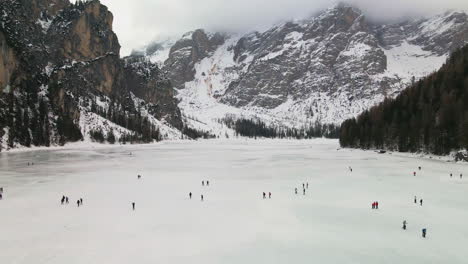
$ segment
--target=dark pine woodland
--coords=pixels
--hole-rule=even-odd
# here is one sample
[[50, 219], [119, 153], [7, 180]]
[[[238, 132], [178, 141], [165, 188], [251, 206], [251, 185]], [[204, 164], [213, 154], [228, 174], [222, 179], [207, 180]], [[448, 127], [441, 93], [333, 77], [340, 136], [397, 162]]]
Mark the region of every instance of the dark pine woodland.
[[366, 149], [377, 148], [395, 150], [402, 152], [414, 152], [423, 151], [438, 154], [448, 154], [451, 150], [468, 149], [468, 46], [465, 47], [453, 53], [441, 69], [407, 88], [396, 99], [387, 99], [380, 104], [362, 113], [356, 118], [344, 121], [341, 126], [340, 141], [341, 146]]

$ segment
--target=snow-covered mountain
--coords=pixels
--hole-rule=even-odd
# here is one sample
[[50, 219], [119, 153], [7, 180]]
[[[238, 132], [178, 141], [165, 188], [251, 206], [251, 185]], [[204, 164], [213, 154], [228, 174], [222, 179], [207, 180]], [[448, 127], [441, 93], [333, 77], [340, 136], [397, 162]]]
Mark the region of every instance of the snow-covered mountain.
[[449, 53], [468, 42], [468, 14], [461, 12], [450, 12], [437, 16], [391, 24], [374, 23], [368, 20], [360, 10], [344, 4], [339, 4], [313, 17], [304, 20], [290, 22], [275, 26], [264, 32], [255, 32], [244, 35], [213, 33], [197, 30], [186, 34], [172, 45], [165, 44], [168, 49], [159, 49], [156, 55], [145, 54], [154, 59], [159, 54], [165, 54], [164, 69], [178, 91], [179, 105], [188, 123], [192, 126], [222, 134], [224, 127], [218, 121], [226, 116], [245, 117], [256, 117], [268, 123], [292, 127], [301, 127], [317, 121], [324, 123], [338, 123], [389, 97], [397, 95], [407, 84], [436, 70], [444, 63]]

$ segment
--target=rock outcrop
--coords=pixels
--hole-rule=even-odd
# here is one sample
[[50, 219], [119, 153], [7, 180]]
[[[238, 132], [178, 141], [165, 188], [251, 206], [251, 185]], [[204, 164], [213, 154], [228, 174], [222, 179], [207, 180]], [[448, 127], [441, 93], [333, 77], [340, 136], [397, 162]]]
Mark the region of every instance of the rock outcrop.
[[139, 67], [134, 67], [119, 57], [120, 47], [117, 37], [112, 29], [113, 15], [98, 0], [94, 0], [72, 4], [65, 0], [5, 0], [0, 3], [0, 54], [0, 88], [4, 92], [0, 94], [0, 149], [19, 146], [62, 144], [88, 138], [104, 141], [107, 136], [113, 140], [143, 142], [181, 136], [177, 129], [183, 128], [180, 113], [175, 100], [171, 83], [157, 67], [149, 62], [141, 60], [145, 67], [153, 69], [145, 73], [145, 78], [136, 78], [139, 74]]

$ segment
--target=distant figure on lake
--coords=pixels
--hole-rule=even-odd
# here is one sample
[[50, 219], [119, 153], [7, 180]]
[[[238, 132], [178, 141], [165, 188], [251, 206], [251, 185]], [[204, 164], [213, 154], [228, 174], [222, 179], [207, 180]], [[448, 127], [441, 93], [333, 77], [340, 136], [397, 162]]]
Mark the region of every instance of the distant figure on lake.
[[271, 192], [269, 192], [269, 199], [271, 199]]
[[416, 176], [416, 172], [413, 172], [413, 175]]
[[307, 194], [306, 193], [306, 189], [303, 189], [303, 195]]
[[138, 174], [137, 179], [141, 179], [141, 175], [139, 175]]
[[80, 200], [77, 200], [77, 207], [80, 207]]
[[192, 193], [190, 191], [189, 195], [189, 199], [192, 199]]
[[306, 185], [306, 189], [308, 189], [309, 185], [307, 181]]
[[420, 171], [422, 169], [420, 165], [418, 168]]
[[267, 193], [263, 192], [263, 199], [266, 199], [266, 194]]
[[206, 185], [209, 186], [209, 182], [208, 180]]
[[423, 203], [423, 199], [420, 199], [420, 204], [422, 207]]
[[80, 198], [80, 204], [82, 207], [83, 203], [83, 198]]
[[67, 205], [69, 202], [69, 198], [67, 197], [65, 197], [65, 201]]
[[351, 166], [349, 166], [349, 167], [350, 172], [354, 171], [353, 170]]
[[204, 197], [205, 196], [201, 195], [201, 201], [204, 201]]
[[377, 200], [375, 203], [375, 209], [379, 209], [379, 204]]
[[405, 230], [407, 229], [407, 222], [405, 219], [403, 222], [403, 228], [402, 226], [403, 230]]
[[203, 180], [202, 182], [202, 186], [205, 186], [205, 182]]
[[65, 196], [62, 196], [61, 201], [62, 206], [65, 202]]
[[417, 198], [418, 197], [414, 196], [414, 203], [417, 204]]
[[427, 230], [428, 229], [424, 228], [422, 230], [422, 237], [425, 238], [426, 236]]
[[460, 175], [460, 179], [462, 179], [463, 175], [461, 173]]
[[454, 176], [452, 175], [454, 174], [450, 173], [450, 177]]
[[298, 189], [296, 187], [295, 189], [295, 193], [297, 196], [298, 193]]
[[132, 209], [135, 210], [135, 202], [132, 202]]

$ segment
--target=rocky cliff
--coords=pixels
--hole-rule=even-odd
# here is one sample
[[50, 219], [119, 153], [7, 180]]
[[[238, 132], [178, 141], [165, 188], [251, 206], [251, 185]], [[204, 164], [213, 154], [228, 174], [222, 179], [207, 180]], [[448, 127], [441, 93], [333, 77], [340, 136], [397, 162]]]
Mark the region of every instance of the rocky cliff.
[[[180, 102], [179, 106], [185, 115], [200, 121], [192, 124], [207, 128], [219, 125], [216, 121], [227, 115], [258, 118], [277, 125], [291, 127], [303, 127], [315, 122], [338, 123], [381, 101], [386, 97], [394, 97], [410, 83], [436, 70], [443, 64], [450, 53], [468, 41], [468, 15], [462, 12], [449, 12], [433, 17], [403, 21], [392, 24], [376, 23], [368, 20], [360, 10], [345, 4], [339, 4], [315, 16], [302, 20], [283, 23], [263, 32], [255, 32], [244, 35], [233, 35], [213, 34], [200, 30], [188, 33], [181, 39], [171, 46], [164, 68], [177, 89]], [[205, 52], [199, 53], [200, 46]]]
[[[120, 141], [148, 142], [165, 138], [181, 137], [182, 122], [170, 82], [156, 66], [141, 58], [138, 63], [119, 58], [120, 46], [117, 37], [112, 29], [113, 16], [106, 7], [96, 0], [72, 4], [65, 0], [4, 0], [0, 4], [0, 91], [0, 149], [21, 146], [63, 144], [67, 142], [91, 138], [98, 141]], [[144, 76], [140, 75], [139, 63], [144, 64], [146, 71]]]

